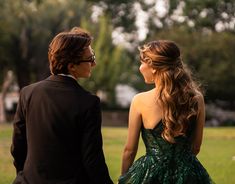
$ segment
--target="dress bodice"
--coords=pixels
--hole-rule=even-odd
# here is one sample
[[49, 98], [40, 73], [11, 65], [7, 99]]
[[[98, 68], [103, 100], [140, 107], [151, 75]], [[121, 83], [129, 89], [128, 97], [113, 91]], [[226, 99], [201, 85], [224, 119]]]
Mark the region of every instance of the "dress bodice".
[[[150, 155], [155, 157], [152, 158], [158, 159], [157, 160], [162, 162], [163, 161], [172, 162], [172, 164], [178, 160], [182, 160], [183, 158], [182, 157], [188, 156], [192, 156], [190, 138], [190, 133], [188, 133], [184, 136], [179, 136], [175, 138], [176, 143], [172, 144], [165, 140], [161, 135], [162, 132], [164, 128], [164, 126], [161, 120], [156, 126], [155, 128], [151, 129], [147, 129], [142, 126], [141, 131], [142, 138], [146, 148], [146, 155]], [[189, 131], [191, 131], [190, 128]]]
[[151, 129], [147, 129], [142, 126], [141, 131], [143, 141], [146, 147], [146, 154], [136, 160], [133, 164], [124, 175], [120, 176], [119, 180], [119, 184], [211, 184], [213, 183], [209, 176], [207, 172], [198, 160], [191, 150], [191, 138], [193, 127], [196, 123], [192, 122], [190, 127], [188, 127], [187, 131], [185, 136], [179, 136], [175, 138], [175, 144], [170, 143], [162, 138], [161, 134], [164, 128], [162, 121], [160, 121], [155, 128]]

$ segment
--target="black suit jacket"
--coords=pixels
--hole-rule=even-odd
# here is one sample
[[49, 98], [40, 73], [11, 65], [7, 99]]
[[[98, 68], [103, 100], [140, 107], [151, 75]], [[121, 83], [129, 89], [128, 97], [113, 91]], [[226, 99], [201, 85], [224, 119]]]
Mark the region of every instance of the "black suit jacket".
[[15, 183], [40, 184], [108, 184], [113, 183], [110, 178], [106, 164], [102, 148], [101, 121], [101, 116], [100, 101], [98, 97], [93, 95], [86, 91], [73, 79], [69, 77], [57, 75], [53, 75], [44, 80], [25, 87], [21, 90], [20, 97], [14, 121], [14, 130], [11, 151], [14, 158], [14, 164], [18, 174], [14, 182]]

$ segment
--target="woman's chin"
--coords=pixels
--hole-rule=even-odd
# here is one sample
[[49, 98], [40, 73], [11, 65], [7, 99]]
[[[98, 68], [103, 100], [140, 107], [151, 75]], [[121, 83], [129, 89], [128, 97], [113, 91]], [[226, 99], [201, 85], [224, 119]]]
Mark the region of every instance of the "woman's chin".
[[148, 84], [154, 84], [154, 81], [145, 80], [145, 83]]

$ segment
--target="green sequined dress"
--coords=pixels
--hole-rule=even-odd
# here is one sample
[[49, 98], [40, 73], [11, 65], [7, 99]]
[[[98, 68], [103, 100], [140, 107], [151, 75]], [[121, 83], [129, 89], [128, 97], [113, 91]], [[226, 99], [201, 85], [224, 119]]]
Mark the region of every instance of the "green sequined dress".
[[161, 122], [153, 129], [146, 129], [142, 126], [141, 130], [142, 138], [146, 147], [146, 154], [138, 159], [133, 164], [129, 169], [127, 173], [119, 177], [118, 184], [209, 184], [213, 183], [204, 167], [201, 164], [196, 157], [191, 151], [190, 146], [189, 136], [191, 132], [189, 129], [188, 135], [184, 136], [180, 136], [176, 138], [176, 143], [174, 144], [169, 143], [161, 137], [161, 133], [163, 130], [163, 123]]

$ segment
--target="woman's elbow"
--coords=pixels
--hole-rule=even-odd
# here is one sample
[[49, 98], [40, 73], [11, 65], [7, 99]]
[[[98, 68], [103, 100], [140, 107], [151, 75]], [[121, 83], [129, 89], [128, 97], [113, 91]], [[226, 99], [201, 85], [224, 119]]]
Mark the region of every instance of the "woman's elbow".
[[125, 147], [123, 152], [123, 156], [126, 158], [131, 159], [135, 157], [137, 150], [135, 149], [131, 149], [127, 147]]
[[200, 147], [194, 147], [192, 148], [192, 152], [195, 156], [196, 155], [200, 152]]

